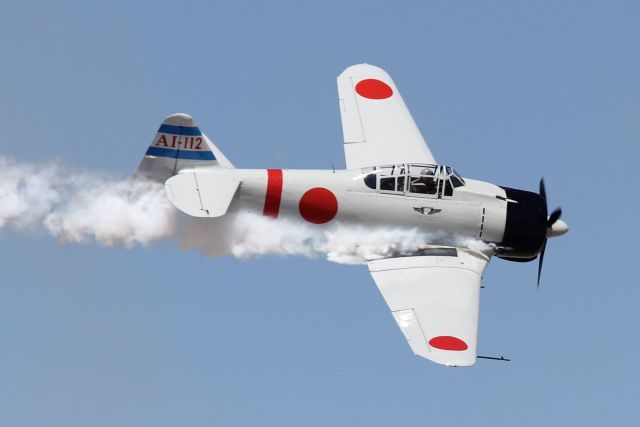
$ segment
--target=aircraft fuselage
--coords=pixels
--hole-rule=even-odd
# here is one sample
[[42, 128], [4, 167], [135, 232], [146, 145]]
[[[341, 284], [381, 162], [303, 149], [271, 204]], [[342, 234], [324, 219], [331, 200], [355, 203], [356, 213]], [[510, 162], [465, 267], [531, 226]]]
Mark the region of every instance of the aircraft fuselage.
[[413, 227], [434, 235], [434, 244], [455, 245], [465, 238], [475, 239], [494, 244], [498, 256], [520, 260], [532, 258], [537, 255], [544, 241], [546, 213], [542, 199], [535, 193], [500, 187], [489, 183], [465, 178], [464, 185], [446, 189], [441, 184], [430, 194], [416, 192], [420, 188], [410, 176], [395, 176], [395, 185], [382, 189], [383, 178], [378, 177], [375, 183], [364, 183], [368, 173], [358, 170], [305, 170], [198, 168], [182, 171], [219, 175], [235, 178], [241, 182], [228, 212], [253, 212], [273, 218], [287, 218], [298, 219], [318, 226], [337, 223], [376, 226]]

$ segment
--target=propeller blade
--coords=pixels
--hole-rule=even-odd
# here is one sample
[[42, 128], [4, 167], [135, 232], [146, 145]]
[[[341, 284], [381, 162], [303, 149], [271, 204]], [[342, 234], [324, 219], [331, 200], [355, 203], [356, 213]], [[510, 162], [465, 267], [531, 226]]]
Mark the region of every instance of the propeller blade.
[[546, 249], [547, 239], [545, 239], [542, 249], [539, 256], [538, 274], [537, 285], [537, 289], [539, 290], [540, 285], [540, 281], [542, 268], [545, 251]]
[[547, 227], [551, 227], [561, 216], [562, 212], [561, 208], [558, 208], [552, 212], [548, 219], [547, 223]]
[[546, 194], [546, 190], [544, 180], [544, 178], [541, 178], [539, 186], [539, 192], [540, 196], [545, 200], [545, 203], [547, 199]]

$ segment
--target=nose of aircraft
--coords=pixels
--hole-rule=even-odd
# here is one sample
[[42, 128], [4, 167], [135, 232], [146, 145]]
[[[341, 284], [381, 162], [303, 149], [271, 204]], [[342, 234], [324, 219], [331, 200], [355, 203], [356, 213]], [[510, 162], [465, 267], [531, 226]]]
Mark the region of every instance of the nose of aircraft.
[[506, 207], [506, 219], [504, 235], [501, 245], [509, 248], [509, 256], [526, 259], [536, 258], [546, 240], [548, 216], [545, 200], [537, 193], [506, 187], [502, 187], [505, 191], [507, 199], [511, 200]]
[[547, 235], [546, 233], [547, 238], [556, 237], [563, 235], [569, 231], [569, 227], [568, 227], [567, 223], [566, 223], [560, 219], [557, 219], [552, 225], [552, 226], [547, 228]]

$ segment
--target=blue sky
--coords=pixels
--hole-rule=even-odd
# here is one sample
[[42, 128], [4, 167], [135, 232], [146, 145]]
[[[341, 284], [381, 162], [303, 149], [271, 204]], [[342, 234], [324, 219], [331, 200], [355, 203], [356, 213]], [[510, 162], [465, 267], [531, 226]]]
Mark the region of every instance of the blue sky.
[[640, 134], [640, 6], [637, 1], [483, 2], [120, 2], [36, 2], [5, 0], [0, 17], [0, 155], [38, 164], [53, 159], [68, 165], [125, 176], [134, 170], [161, 120], [171, 112], [188, 111], [237, 167], [281, 167], [278, 151], [290, 168], [344, 167], [335, 78], [346, 66], [364, 61], [384, 67], [393, 77], [436, 156], [466, 176], [533, 191], [544, 175], [551, 206], [562, 205], [571, 233], [548, 244], [541, 290], [535, 290], [536, 265], [493, 261], [486, 272], [481, 304], [479, 353], [512, 357], [511, 364], [480, 361], [473, 369], [446, 369], [413, 356], [364, 266], [343, 266], [316, 259], [268, 257], [243, 261], [228, 257], [209, 259], [196, 252], [184, 252], [172, 241], [132, 248], [61, 244], [47, 235], [1, 230], [0, 249], [3, 271], [0, 289], [0, 426], [295, 426], [420, 424], [445, 425], [631, 425], [636, 415], [640, 341], [637, 331], [640, 293], [633, 258], [638, 240], [636, 176]]

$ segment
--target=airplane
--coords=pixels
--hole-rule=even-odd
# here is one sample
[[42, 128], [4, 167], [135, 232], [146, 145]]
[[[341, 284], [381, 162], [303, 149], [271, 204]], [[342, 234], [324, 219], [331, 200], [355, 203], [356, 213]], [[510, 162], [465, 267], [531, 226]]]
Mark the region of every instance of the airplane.
[[[182, 113], [172, 114], [163, 121], [137, 170], [138, 176], [165, 183], [166, 194], [175, 208], [193, 217], [214, 218], [237, 212], [254, 212], [273, 219], [292, 218], [305, 221], [315, 228], [330, 224], [400, 226], [438, 233], [441, 237], [437, 243], [416, 249], [414, 253], [404, 253], [368, 261], [368, 268], [401, 331], [415, 354], [441, 365], [461, 367], [475, 365], [477, 357], [477, 338], [481, 281], [485, 269], [492, 256], [510, 261], [527, 262], [539, 258], [538, 287], [547, 239], [565, 234], [569, 226], [560, 219], [561, 208], [548, 213], [544, 180], [540, 181], [539, 193], [504, 187], [464, 177], [449, 165], [439, 164], [431, 152], [392, 79], [383, 69], [369, 64], [348, 66], [337, 78], [346, 165], [344, 170], [237, 169], [196, 125], [192, 117]], [[460, 244], [461, 237], [483, 241], [492, 250], [475, 250]]]

